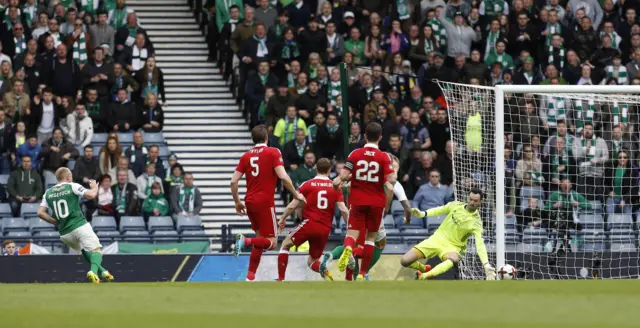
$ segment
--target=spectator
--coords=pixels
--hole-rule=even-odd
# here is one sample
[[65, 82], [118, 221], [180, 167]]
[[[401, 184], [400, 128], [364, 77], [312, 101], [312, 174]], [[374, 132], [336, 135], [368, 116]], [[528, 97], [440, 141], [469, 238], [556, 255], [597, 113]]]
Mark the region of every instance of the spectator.
[[111, 27], [117, 30], [122, 27], [128, 24], [130, 15], [135, 15], [133, 10], [127, 7], [125, 0], [116, 0], [116, 7], [109, 11], [109, 16], [108, 21]]
[[315, 143], [317, 134], [318, 127], [324, 125], [326, 121], [324, 114], [324, 113], [320, 112], [316, 112], [314, 118], [314, 124], [310, 125], [307, 130], [308, 140], [311, 143]]
[[[538, 45], [540, 34], [530, 22], [528, 16], [525, 12], [517, 13], [517, 23], [510, 28], [508, 37], [509, 49], [508, 49], [511, 56], [516, 56], [524, 50], [528, 51], [530, 53], [536, 53], [538, 49]], [[551, 35], [561, 28], [560, 24], [557, 24], [550, 29], [547, 26], [548, 34], [546, 35]], [[557, 14], [553, 17], [557, 18]]]
[[606, 140], [609, 151], [609, 157], [611, 162], [615, 162], [618, 157], [618, 153], [621, 151], [625, 151], [627, 154], [629, 162], [632, 163], [636, 156], [638, 148], [636, 143], [631, 140], [627, 135], [623, 136], [623, 129], [618, 125], [616, 125], [611, 128], [611, 136], [606, 136]]
[[440, 173], [437, 169], [433, 169], [429, 174], [429, 182], [424, 184], [419, 188], [412, 201], [412, 207], [425, 211], [439, 206], [443, 206], [453, 199], [453, 190], [446, 186], [440, 184]]
[[604, 193], [602, 189], [605, 165], [610, 156], [606, 142], [601, 138], [595, 136], [593, 130], [593, 122], [585, 122], [582, 132], [582, 136], [573, 145], [573, 153], [579, 168], [578, 171], [577, 189], [578, 193], [585, 194], [593, 198]]
[[5, 122], [5, 116], [4, 111], [0, 109], [0, 174], [6, 174], [10, 173], [10, 154], [14, 146], [15, 148], [14, 136], [11, 135], [16, 133], [9, 122]]
[[552, 149], [552, 153], [545, 157], [545, 165], [544, 172], [546, 173], [545, 180], [548, 182], [547, 187], [547, 191], [553, 191], [558, 190], [561, 182], [565, 177], [570, 179], [575, 177], [575, 172], [576, 164], [573, 157], [571, 155], [571, 147], [566, 145], [566, 138], [561, 136], [555, 136], [553, 140], [554, 144]]
[[151, 93], [146, 96], [144, 101], [144, 105], [140, 111], [140, 116], [139, 121], [142, 125], [142, 129], [146, 132], [161, 132], [163, 127], [164, 121], [164, 113], [162, 107], [158, 104], [156, 94]]
[[304, 162], [304, 157], [305, 153], [314, 151], [313, 144], [307, 140], [305, 131], [302, 129], [297, 129], [296, 131], [295, 140], [292, 140], [286, 143], [283, 148], [283, 157], [285, 168], [289, 171], [295, 170], [300, 165]]
[[316, 145], [316, 153], [318, 157], [342, 159], [344, 158], [343, 147], [336, 147], [333, 145], [340, 145], [343, 138], [343, 133], [345, 133], [342, 127], [338, 123], [336, 114], [332, 113], [329, 113], [327, 119], [326, 124], [318, 127], [315, 145]]
[[33, 39], [38, 40], [41, 36], [47, 32], [48, 32], [49, 20], [49, 15], [45, 12], [40, 12], [38, 15], [38, 19], [34, 26], [34, 28], [31, 35]]
[[87, 188], [89, 180], [94, 180], [98, 181], [101, 177], [98, 160], [93, 156], [93, 146], [89, 144], [84, 147], [84, 156], [77, 159], [75, 165], [73, 169], [73, 174], [74, 182], [81, 184]]
[[[115, 79], [114, 74], [113, 64], [104, 62], [104, 49], [98, 47], [93, 50], [93, 60], [87, 63], [82, 70], [84, 82], [85, 85], [92, 85], [97, 91], [100, 99], [107, 99], [110, 93], [110, 89], [113, 84]], [[91, 51], [89, 48], [87, 51]]]
[[373, 96], [370, 102], [365, 106], [364, 111], [364, 124], [366, 125], [370, 122], [375, 121], [378, 116], [378, 108], [382, 105], [387, 111], [386, 113], [388, 117], [395, 120], [396, 115], [396, 111], [393, 105], [392, 105], [385, 99], [383, 91], [380, 87], [374, 87], [373, 90]]
[[[12, 172], [8, 179], [7, 188], [10, 198], [10, 204], [13, 216], [16, 217], [20, 215], [20, 211], [22, 203], [32, 203], [36, 204], [43, 195], [43, 189], [42, 180], [36, 169], [32, 167], [32, 161], [30, 156], [26, 155], [21, 158], [20, 166]], [[30, 139], [35, 140], [35, 137]]]
[[123, 65], [117, 62], [113, 64], [114, 72], [114, 83], [111, 89], [110, 95], [112, 100], [117, 101], [117, 91], [120, 89], [126, 89], [129, 97], [133, 93], [137, 92], [139, 90], [140, 86], [136, 80], [125, 70], [123, 69]]
[[452, 69], [444, 65], [444, 58], [442, 54], [437, 51], [434, 55], [434, 65], [430, 66], [426, 71], [421, 89], [426, 91], [422, 96], [429, 96], [433, 99], [436, 99], [443, 94], [437, 85], [433, 80], [447, 81], [451, 82], [455, 81], [456, 77]]
[[390, 116], [388, 112], [388, 107], [383, 104], [378, 106], [377, 118], [374, 122], [379, 123], [382, 127], [382, 138], [379, 144], [381, 150], [386, 151], [389, 149], [389, 137], [393, 134], [401, 134], [401, 126], [395, 118]]
[[162, 71], [159, 67], [156, 66], [156, 61], [155, 57], [151, 57], [146, 60], [144, 67], [136, 74], [136, 78], [141, 90], [140, 99], [144, 99], [149, 94], [153, 94], [161, 98], [163, 106], [167, 106], [165, 91], [164, 79]]
[[112, 56], [115, 48], [115, 35], [116, 31], [108, 24], [108, 13], [101, 10], [97, 12], [97, 23], [90, 26], [89, 29], [89, 33], [93, 41], [95, 46], [108, 45], [109, 49], [106, 54]]
[[316, 175], [316, 168], [315, 166], [316, 162], [316, 158], [315, 154], [311, 152], [304, 153], [304, 164], [299, 166], [290, 173], [291, 180], [296, 188], [297, 188], [303, 183], [315, 177]]
[[[331, 20], [326, 23], [326, 43], [327, 45], [325, 61], [328, 65], [336, 65], [341, 62], [345, 52], [345, 41], [342, 35], [338, 34], [336, 31], [336, 26], [335, 21]], [[382, 50], [378, 50], [379, 52]]]
[[[429, 59], [429, 54], [436, 51], [440, 51], [439, 46], [432, 29], [431, 25], [424, 25], [422, 33], [418, 45], [411, 47], [409, 53], [408, 57], [412, 62], [417, 63], [427, 62]], [[415, 63], [413, 66], [416, 67]]]
[[427, 151], [431, 146], [431, 139], [428, 130], [424, 127], [420, 121], [419, 113], [413, 111], [411, 114], [409, 123], [402, 127], [400, 133], [404, 141], [403, 147], [410, 149], [417, 147]]
[[144, 33], [137, 33], [135, 40], [135, 44], [131, 47], [127, 47], [120, 53], [120, 57], [119, 62], [123, 67], [125, 67], [130, 74], [135, 75], [135, 71], [136, 72], [143, 68], [146, 61], [154, 55], [150, 50], [150, 46], [147, 42]]
[[28, 93], [24, 92], [24, 82], [19, 80], [14, 80], [12, 84], [12, 91], [8, 92], [3, 95], [2, 104], [4, 108], [6, 116], [12, 119], [17, 122], [19, 120], [23, 120], [30, 115], [30, 98]]
[[[256, 20], [264, 23], [267, 31], [274, 25], [278, 17], [278, 12], [275, 8], [271, 8], [269, 0], [259, 0], [255, 2], [260, 6], [255, 12], [255, 16]], [[240, 6], [243, 4], [239, 4]]]
[[282, 81], [278, 86], [277, 90], [277, 94], [269, 99], [268, 104], [266, 108], [266, 116], [267, 126], [275, 126], [277, 122], [287, 114], [287, 109], [291, 107], [295, 107], [298, 97], [289, 93], [288, 88], [286, 81]]
[[[454, 22], [452, 23], [445, 18], [445, 11], [441, 11], [438, 17], [438, 21], [443, 25], [446, 31], [449, 44], [447, 46], [448, 59], [446, 60], [453, 62], [456, 55], [461, 54], [468, 58], [470, 54], [471, 43], [480, 40], [480, 33], [465, 25], [465, 19], [466, 15], [461, 12], [455, 12], [454, 18]], [[447, 10], [448, 13], [450, 8], [454, 8], [450, 5]]]
[[537, 158], [535, 156], [531, 145], [525, 145], [521, 159], [517, 162], [515, 175], [517, 180], [517, 185], [521, 186], [519, 194], [520, 194], [520, 206], [523, 211], [527, 205], [527, 199], [534, 197], [542, 199], [544, 195], [544, 191], [542, 187], [545, 181], [542, 169], [542, 162]]
[[108, 121], [109, 111], [106, 101], [102, 101], [98, 99], [98, 93], [97, 89], [93, 86], [89, 86], [86, 91], [86, 98], [84, 101], [85, 109], [93, 125], [92, 128], [95, 133], [106, 133], [110, 129]]
[[99, 158], [100, 174], [104, 175], [108, 174], [116, 165], [119, 161], [120, 157], [122, 153], [122, 149], [120, 145], [115, 137], [109, 137], [105, 145], [100, 151]]
[[121, 216], [134, 216], [138, 214], [138, 206], [137, 191], [135, 179], [133, 183], [130, 182], [130, 173], [128, 177], [127, 170], [119, 170], [117, 173], [117, 182], [111, 188], [112, 195], [113, 199], [111, 207], [114, 209], [114, 215], [118, 226], [119, 225]]
[[63, 131], [59, 128], [55, 128], [52, 137], [43, 143], [40, 156], [42, 159], [42, 168], [45, 181], [57, 181], [55, 174], [56, 170], [61, 167], [67, 167], [69, 160], [74, 160], [79, 156], [79, 152], [72, 143], [64, 139]]
[[316, 8], [311, 9], [303, 0], [293, 0], [283, 9], [289, 14], [291, 26], [297, 29], [305, 26], [312, 13], [315, 13]]
[[307, 128], [303, 119], [298, 117], [297, 111], [295, 106], [289, 106], [287, 109], [287, 116], [278, 120], [278, 121], [274, 129], [273, 135], [279, 138], [279, 146], [282, 147], [286, 143], [294, 139], [296, 129], [303, 129], [305, 132]]
[[556, 123], [556, 134], [548, 138], [544, 146], [543, 151], [543, 155], [547, 156], [552, 153], [555, 153], [556, 141], [554, 140], [558, 137], [564, 138], [564, 142], [570, 155], [572, 155], [572, 149], [576, 139], [574, 135], [568, 134], [567, 124], [565, 120], [558, 120]]
[[402, 31], [401, 24], [399, 20], [393, 20], [391, 26], [391, 30], [389, 34], [384, 36], [381, 43], [382, 48], [384, 49], [386, 53], [399, 53], [408, 54], [411, 44], [407, 35]]
[[534, 61], [532, 57], [529, 56], [525, 58], [523, 65], [522, 70], [515, 74], [514, 79], [514, 84], [523, 85], [537, 85], [542, 82], [543, 78], [537, 71], [534, 71]]
[[[98, 196], [94, 203], [87, 203], [87, 205], [92, 204], [97, 210], [98, 215], [114, 216], [113, 201], [114, 199], [111, 184], [111, 179], [109, 175], [104, 175], [100, 178], [99, 183]], [[89, 211], [89, 208], [86, 210]]]
[[419, 158], [419, 162], [414, 162], [413, 164], [407, 173], [403, 178], [402, 181], [406, 183], [406, 187], [408, 195], [414, 195], [417, 191], [423, 184], [427, 183], [429, 179], [428, 176], [429, 172], [433, 169], [433, 160], [432, 156], [430, 152], [422, 152]]
[[138, 127], [136, 109], [134, 105], [128, 100], [127, 90], [123, 89], [118, 89], [117, 97], [117, 101], [111, 105], [110, 116], [110, 125], [114, 131], [121, 132], [129, 132], [136, 129]]
[[258, 72], [248, 79], [246, 92], [247, 98], [247, 104], [250, 108], [251, 126], [252, 127], [258, 124], [260, 118], [265, 119], [259, 115], [261, 105], [265, 100], [266, 88], [276, 88], [278, 85], [278, 80], [276, 76], [270, 72], [269, 62], [265, 61], [261, 61], [258, 65]]
[[571, 181], [567, 178], [562, 180], [560, 190], [552, 192], [546, 204], [545, 209], [549, 211], [552, 210], [556, 211], [565, 210], [572, 210], [573, 208], [588, 209], [592, 206], [590, 204], [583, 195], [573, 190]]
[[623, 64], [622, 66], [621, 56], [619, 52], [615, 52], [612, 56], [612, 64], [605, 67], [606, 79], [615, 79], [618, 84], [624, 85], [629, 84], [627, 68]]
[[169, 202], [165, 199], [163, 190], [162, 189], [162, 184], [158, 182], [153, 182], [150, 188], [150, 193], [148, 197], [144, 198], [143, 205], [143, 216], [147, 218], [151, 216], [166, 216], [169, 212]]
[[195, 216], [199, 215], [202, 208], [202, 198], [201, 193], [198, 187], [194, 186], [194, 181], [192, 173], [184, 173], [184, 183], [180, 186], [172, 190], [171, 203], [171, 208], [174, 213], [174, 217], [185, 216]]
[[[324, 31], [319, 29], [319, 25], [317, 19], [313, 17], [308, 20], [308, 28], [299, 31], [298, 38], [298, 42], [301, 47], [302, 54], [302, 58], [308, 58], [311, 54], [315, 53], [318, 55], [318, 59], [326, 52], [328, 48], [327, 39], [326, 35]], [[311, 76], [312, 80], [316, 78], [316, 76]]]
[[[429, 132], [429, 136], [431, 140], [431, 147], [433, 151], [440, 155], [445, 153], [446, 144], [449, 139], [450, 141], [450, 127], [446, 109], [440, 108], [436, 110], [437, 116], [436, 120], [431, 121], [427, 130]], [[429, 99], [432, 103], [434, 101]]]
[[216, 21], [218, 31], [222, 32], [224, 25], [233, 19], [233, 15], [230, 15], [234, 8], [238, 10], [239, 15], [234, 19], [242, 19], [244, 15], [244, 6], [243, 1], [239, 0], [221, 1], [215, 1], [215, 23]]
[[[254, 20], [254, 16], [255, 10], [251, 7], [247, 7], [244, 11], [244, 18], [241, 24], [238, 24], [230, 39], [230, 46], [232, 50], [235, 54], [239, 54], [239, 53], [245, 42], [250, 39], [256, 34], [257, 24]], [[239, 5], [238, 4], [239, 8], [244, 8], [244, 5]], [[243, 58], [239, 56], [242, 61]], [[241, 16], [243, 15], [241, 10]]]
[[[156, 165], [152, 163], [146, 164], [146, 170], [144, 174], [140, 175], [137, 179], [137, 186], [138, 198], [142, 200], [146, 199], [151, 193], [152, 185], [157, 183], [161, 186], [163, 179], [156, 175]], [[162, 194], [164, 191], [162, 188]]]
[[544, 209], [539, 207], [540, 202], [536, 197], [532, 197], [527, 200], [527, 208], [523, 211], [521, 215], [516, 215], [517, 222], [516, 229], [521, 233], [525, 227], [538, 228], [547, 228], [547, 224], [545, 224], [547, 220], [547, 213]]
[[61, 124], [61, 128], [68, 142], [72, 144], [84, 147], [91, 144], [94, 132], [93, 129], [93, 121], [86, 113], [85, 104], [79, 103], [75, 107], [75, 112], [67, 115], [65, 125]]
[[3, 241], [3, 251], [2, 255], [5, 256], [19, 256], [19, 254], [18, 250], [14, 241], [9, 239], [7, 239]]
[[637, 169], [631, 165], [631, 159], [627, 150], [622, 150], [617, 153], [617, 161], [608, 163], [605, 174], [605, 190], [608, 191], [606, 202], [606, 214], [618, 213], [631, 214], [634, 206], [637, 202], [638, 195], [637, 178], [638, 178]]
[[33, 103], [31, 106], [30, 113], [25, 118], [27, 124], [29, 133], [37, 133], [38, 139], [41, 143], [47, 140], [51, 137], [54, 128], [58, 123], [60, 119], [60, 114], [61, 112], [53, 102], [53, 91], [49, 88], [45, 88], [42, 92], [42, 100], [39, 96], [35, 96]]
[[[401, 177], [405, 175], [409, 167], [410, 162], [409, 153], [409, 149], [402, 147], [401, 138], [399, 134], [389, 134], [389, 149], [386, 151], [397, 157], [399, 161], [399, 169], [397, 173], [398, 176]], [[358, 127], [358, 135], [359, 133], [359, 125]]]
[[486, 58], [485, 63], [490, 66], [497, 62], [501, 64], [504, 70], [513, 70], [514, 66], [513, 58], [506, 52], [506, 43], [499, 39], [496, 43], [496, 47], [495, 52], [490, 53], [488, 57]]
[[36, 136], [32, 134], [27, 136], [27, 141], [18, 147], [17, 147], [15, 156], [16, 158], [16, 164], [20, 165], [22, 160], [25, 156], [31, 158], [29, 168], [33, 167], [37, 171], [40, 167], [40, 154], [42, 150], [42, 146], [37, 142]]
[[[453, 161], [454, 145], [452, 141], [448, 140], [445, 144], [445, 154], [438, 154], [436, 161], [435, 166], [440, 172], [440, 179], [441, 183], [447, 186], [451, 186], [453, 182], [454, 178], [453, 173]], [[515, 170], [515, 162], [513, 167]]]
[[177, 162], [171, 165], [171, 171], [169, 175], [165, 179], [165, 183], [162, 190], [167, 190], [170, 196], [172, 195], [174, 187], [178, 187], [182, 186], [183, 182], [183, 178], [185, 173], [183, 167]]
[[[230, 17], [227, 22], [221, 25], [219, 20], [217, 21], [218, 25], [222, 29], [218, 29], [219, 33], [215, 41], [216, 36], [213, 31], [208, 35], [209, 39], [209, 61], [214, 60], [217, 56], [218, 62], [218, 67], [222, 67], [224, 78], [227, 79], [231, 72], [231, 67], [233, 62], [234, 54], [230, 46], [231, 37], [239, 23], [240, 19], [240, 13], [241, 7], [232, 4], [228, 9]], [[215, 53], [216, 47], [219, 51], [219, 56]], [[216, 2], [216, 6], [220, 3]]]
[[[533, 101], [525, 100], [521, 103], [522, 112], [518, 116], [518, 122], [513, 132], [514, 134], [514, 139], [523, 143], [531, 143], [531, 140], [534, 135], [539, 135], [540, 131], [540, 122], [538, 116], [535, 112], [535, 105]], [[562, 99], [558, 102], [562, 103]]]
[[319, 93], [319, 85], [317, 80], [311, 80], [309, 83], [309, 87], [307, 91], [299, 97], [296, 102], [296, 106], [298, 110], [298, 114], [304, 119], [306, 124], [311, 124], [316, 112], [325, 112], [327, 105], [327, 100], [324, 96]]
[[129, 162], [128, 158], [124, 157], [120, 157], [120, 158], [117, 163], [118, 163], [116, 167], [112, 168], [108, 173], [110, 176], [114, 184], [118, 181], [119, 181], [117, 177], [118, 177], [117, 173], [120, 171], [126, 171], [127, 173], [128, 179], [128, 183], [135, 185], [137, 185], [137, 181], [136, 177], [134, 173], [130, 168], [129, 170]]
[[[19, 147], [27, 142], [27, 135], [26, 130], [25, 123], [19, 120], [11, 131], [9, 137], [10, 137], [9, 142], [9, 149], [10, 161], [12, 165], [17, 162], [16, 154]], [[5, 121], [5, 124], [9, 124], [9, 123]], [[4, 111], [1, 112], [4, 113]], [[37, 138], [36, 141], [37, 144]]]
[[353, 63], [356, 65], [366, 65], [365, 48], [365, 43], [361, 39], [361, 33], [358, 27], [355, 26], [350, 29], [349, 39], [345, 40], [345, 52], [352, 54]]
[[[589, 59], [595, 51], [598, 44], [598, 36], [594, 30], [592, 26], [592, 20], [588, 17], [583, 17], [580, 21], [580, 25], [578, 29], [574, 32], [573, 37], [573, 43], [572, 48], [576, 50], [578, 56], [583, 59]], [[600, 8], [598, 5], [598, 9]]]
[[62, 44], [57, 46], [56, 51], [56, 56], [49, 62], [45, 64], [43, 82], [47, 85], [52, 87], [53, 94], [59, 97], [67, 96], [75, 98], [80, 92], [82, 84], [82, 78], [80, 68], [76, 62], [68, 59], [68, 49], [66, 45]]
[[79, 68], [83, 69], [88, 60], [93, 56], [92, 51], [96, 45], [93, 43], [89, 33], [87, 33], [81, 18], [76, 18], [67, 22], [74, 28], [69, 33], [65, 33], [65, 38], [64, 43], [71, 52], [73, 61], [77, 63]]

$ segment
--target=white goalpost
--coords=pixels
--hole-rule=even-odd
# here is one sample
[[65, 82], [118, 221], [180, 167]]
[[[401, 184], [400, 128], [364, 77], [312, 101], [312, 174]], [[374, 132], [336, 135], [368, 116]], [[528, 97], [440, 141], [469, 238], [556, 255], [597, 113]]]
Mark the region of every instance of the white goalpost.
[[[639, 268], [637, 206], [640, 202], [638, 164], [640, 157], [638, 135], [640, 124], [640, 86], [599, 85], [595, 86], [543, 85], [499, 85], [491, 87], [453, 83], [438, 81], [447, 103], [453, 145], [454, 187], [456, 199], [463, 200], [469, 188], [480, 187], [486, 195], [481, 212], [484, 221], [485, 239], [491, 260], [498, 268], [508, 263], [518, 268], [519, 279], [558, 279], [639, 278]], [[471, 237], [459, 270], [461, 279], [482, 279], [484, 274]]]

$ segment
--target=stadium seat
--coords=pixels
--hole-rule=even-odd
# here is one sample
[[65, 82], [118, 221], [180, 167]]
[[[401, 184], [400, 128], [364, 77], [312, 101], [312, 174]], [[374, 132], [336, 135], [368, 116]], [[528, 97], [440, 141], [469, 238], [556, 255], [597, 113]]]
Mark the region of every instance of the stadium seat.
[[60, 235], [58, 231], [36, 231], [33, 235], [33, 236], [38, 238], [39, 239], [45, 239], [50, 240], [57, 241], [60, 239]]
[[117, 133], [118, 139], [120, 144], [122, 145], [123, 149], [125, 149], [125, 147], [131, 146], [133, 143], [133, 133], [129, 133], [128, 132], [124, 133]]
[[411, 228], [405, 228], [401, 230], [401, 233], [406, 236], [409, 235], [419, 236], [423, 236], [423, 239], [430, 235], [428, 230], [429, 229], [409, 227]]
[[514, 229], [505, 229], [505, 242], [509, 244], [514, 244], [519, 243], [520, 239], [520, 238], [516, 230]]
[[172, 230], [168, 231], [159, 230], [152, 233], [151, 234], [152, 240], [155, 242], [165, 242], [170, 243], [177, 242], [179, 241], [179, 237], [177, 232]]
[[2, 203], [1, 205], [0, 203], [0, 218], [11, 217], [12, 217], [12, 213], [10, 205], [6, 203]]
[[174, 231], [173, 221], [171, 217], [165, 216], [151, 216], [148, 221], [148, 231], [153, 234], [154, 231], [161, 231], [159, 230], [168, 231]]
[[388, 215], [386, 216], [385, 216], [383, 220], [384, 220], [384, 224], [386, 229], [390, 229], [395, 227], [395, 222], [393, 216]]
[[145, 144], [150, 145], [156, 144], [160, 145], [165, 143], [163, 133], [159, 132], [145, 132], [143, 135]]
[[127, 230], [122, 236], [123, 240], [129, 242], [147, 242], [151, 239], [150, 238], [148, 231], [144, 230], [137, 230], [139, 231], [131, 230]]
[[27, 231], [27, 223], [23, 218], [19, 217], [15, 217], [13, 218], [4, 218], [2, 224], [2, 228], [5, 235], [10, 232], [20, 232]]
[[29, 229], [34, 235], [38, 232], [43, 231], [55, 231], [55, 226], [43, 220], [38, 217], [33, 217], [35, 218], [30, 218], [28, 219]]
[[633, 219], [631, 215], [627, 214], [612, 214], [608, 216], [607, 220], [607, 224], [608, 230], [617, 229], [626, 229], [631, 230], [633, 225]]
[[635, 238], [635, 234], [629, 233], [612, 233], [609, 237], [609, 243], [611, 252], [635, 252], [636, 250]]
[[23, 203], [21, 206], [20, 216], [25, 217], [30, 217], [37, 216], [37, 212], [39, 207], [39, 203]]
[[123, 216], [120, 220], [120, 233], [124, 233], [128, 231], [146, 231], [145, 223], [143, 218], [138, 216]]
[[121, 236], [120, 235], [119, 231], [115, 230], [111, 230], [113, 231], [97, 231], [96, 233], [100, 240], [103, 241], [112, 241], [117, 239]]
[[178, 217], [176, 226], [179, 233], [181, 233], [185, 230], [201, 230], [203, 229], [201, 219], [199, 216], [195, 216], [191, 217], [187, 216], [181, 216], [179, 217]]
[[580, 216], [579, 214], [579, 219], [583, 227], [587, 229], [604, 229], [604, 221], [602, 215], [598, 214], [581, 214]]
[[425, 218], [426, 222], [427, 229], [432, 232], [436, 230], [444, 220], [447, 216], [437, 216], [435, 217], [431, 217]]
[[171, 153], [168, 147], [164, 145], [160, 145], [159, 148], [159, 158], [162, 159], [167, 159], [170, 155]]
[[209, 240], [209, 238], [206, 234], [204, 230], [199, 231], [197, 230], [184, 230], [180, 235], [181, 240], [184, 241], [200, 241]]
[[516, 252], [523, 253], [536, 253], [543, 252], [544, 248], [544, 244], [534, 243], [528, 243], [523, 241], [523, 243], [520, 243], [516, 244]]
[[[44, 184], [45, 190], [50, 188], [56, 185], [57, 183], [57, 179], [54, 177], [56, 176], [46, 175], [45, 178]], [[28, 204], [23, 204], [23, 206], [26, 205], [30, 205]]]
[[516, 217], [512, 215], [510, 216], [506, 216], [504, 222], [505, 220], [505, 228], [508, 229], [515, 229], [516, 227]]
[[398, 254], [404, 254], [409, 248], [409, 246], [403, 243], [398, 243], [400, 244], [387, 244], [384, 249], [382, 253], [389, 254], [387, 253]]
[[7, 233], [6, 233], [4, 237], [6, 239], [20, 240], [22, 239], [23, 240], [32, 238], [32, 236], [30, 232], [26, 231], [11, 231]]
[[3, 175], [5, 174], [1, 175], [0, 176], [0, 184], [5, 185], [8, 183], [9, 175]]
[[[91, 139], [92, 144], [96, 145], [97, 144], [105, 144], [108, 138], [108, 133], [94, 133], [92, 140]], [[94, 153], [96, 152], [94, 149]], [[83, 154], [83, 152], [80, 153]]]
[[393, 200], [391, 204], [391, 208], [390, 210], [391, 214], [395, 217], [404, 215], [404, 209], [401, 203], [397, 200]]
[[93, 230], [97, 232], [102, 231], [113, 231], [117, 230], [116, 222], [114, 217], [106, 216], [94, 216], [91, 223]]
[[596, 234], [586, 233], [582, 232], [584, 233], [584, 239], [583, 248], [582, 250], [586, 252], [599, 251], [603, 251], [605, 247], [605, 238], [604, 234]]

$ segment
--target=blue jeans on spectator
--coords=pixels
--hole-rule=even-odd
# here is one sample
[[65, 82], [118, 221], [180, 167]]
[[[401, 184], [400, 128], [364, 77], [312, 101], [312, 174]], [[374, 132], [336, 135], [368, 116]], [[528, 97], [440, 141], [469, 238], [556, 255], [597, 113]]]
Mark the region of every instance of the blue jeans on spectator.
[[622, 200], [622, 197], [616, 197], [618, 196], [614, 197], [608, 197], [606, 201], [606, 213], [609, 214], [619, 213], [628, 214], [632, 214], [632, 208], [631, 204], [625, 204], [623, 208], [621, 209], [619, 205]]

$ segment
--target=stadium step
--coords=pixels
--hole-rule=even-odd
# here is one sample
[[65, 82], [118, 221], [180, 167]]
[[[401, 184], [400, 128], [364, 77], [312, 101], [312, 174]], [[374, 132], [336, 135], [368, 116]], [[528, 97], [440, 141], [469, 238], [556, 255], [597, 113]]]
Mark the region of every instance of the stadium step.
[[[248, 224], [246, 217], [240, 217], [236, 215], [229, 187], [229, 182], [240, 156], [253, 145], [249, 133], [246, 122], [242, 117], [241, 112], [219, 70], [214, 63], [207, 62], [208, 51], [205, 38], [186, 0], [127, 0], [127, 5], [137, 13], [141, 24], [146, 30], [155, 47], [158, 66], [163, 69], [168, 107], [165, 107], [164, 136], [171, 152], [175, 153], [186, 170], [194, 174], [195, 182], [200, 188], [204, 203], [201, 215], [205, 229], [211, 236], [220, 236], [223, 224]], [[282, 213], [284, 204], [275, 191], [277, 212]], [[246, 192], [246, 182], [242, 180], [239, 189], [241, 198]], [[216, 250], [220, 245], [212, 245], [212, 250]]]

